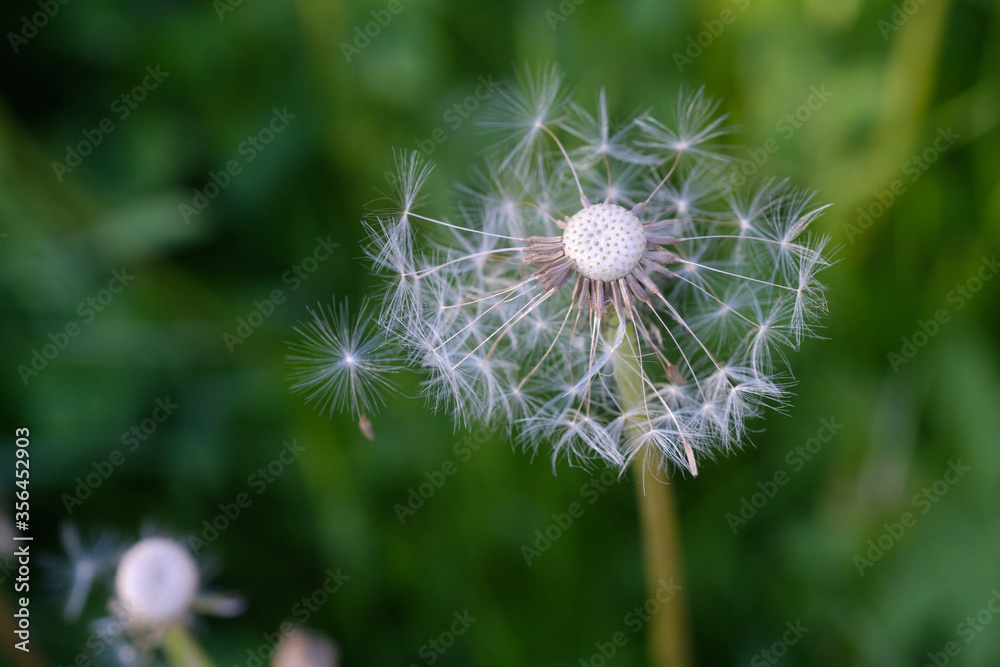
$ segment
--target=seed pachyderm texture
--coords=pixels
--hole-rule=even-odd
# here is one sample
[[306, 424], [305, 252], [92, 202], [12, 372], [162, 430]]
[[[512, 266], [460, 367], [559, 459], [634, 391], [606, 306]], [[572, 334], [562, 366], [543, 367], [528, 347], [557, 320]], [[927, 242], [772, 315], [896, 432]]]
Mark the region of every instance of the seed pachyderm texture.
[[[598, 94], [595, 114], [571, 100], [557, 69], [539, 69], [496, 91], [497, 103], [484, 123], [497, 139], [482, 166], [474, 170], [450, 216], [431, 212], [421, 198], [432, 168], [416, 153], [397, 153], [388, 193], [365, 222], [370, 237], [366, 252], [376, 273], [385, 280], [377, 322], [381, 338], [355, 366], [374, 376], [361, 386], [380, 385], [373, 378], [391, 368], [377, 363], [388, 346], [424, 375], [423, 390], [432, 406], [452, 413], [459, 425], [475, 422], [508, 427], [515, 442], [533, 451], [550, 447], [553, 457], [578, 465], [596, 461], [624, 470], [636, 456], [655, 467], [675, 466], [696, 475], [699, 459], [735, 448], [746, 440], [746, 424], [767, 406], [782, 406], [790, 379], [782, 350], [796, 347], [826, 311], [824, 289], [815, 276], [826, 266], [825, 238], [809, 234], [808, 227], [823, 209], [784, 182], [764, 182], [747, 191], [730, 191], [732, 163], [714, 141], [727, 132], [717, 103], [701, 92], [681, 92], [672, 125], [645, 114], [612, 124], [603, 90]], [[321, 392], [327, 405], [352, 403], [349, 385], [321, 385], [320, 373], [300, 389]]]
[[576, 269], [579, 273], [592, 280], [609, 281], [626, 277], [638, 263], [646, 248], [646, 234], [640, 221], [633, 213], [618, 205], [603, 203], [597, 203], [581, 210], [568, 220], [563, 236], [563, 250], [566, 257], [574, 261]]

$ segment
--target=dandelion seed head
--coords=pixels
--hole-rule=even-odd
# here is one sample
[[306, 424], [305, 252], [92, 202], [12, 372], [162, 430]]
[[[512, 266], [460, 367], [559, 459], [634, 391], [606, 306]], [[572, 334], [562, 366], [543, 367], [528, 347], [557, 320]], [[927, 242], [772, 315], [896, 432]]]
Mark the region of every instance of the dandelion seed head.
[[565, 255], [575, 262], [577, 271], [591, 280], [609, 281], [616, 280], [629, 274], [638, 264], [646, 248], [646, 235], [642, 224], [634, 214], [620, 206], [609, 204], [595, 204], [581, 210], [569, 219], [563, 234], [563, 247]]
[[200, 588], [200, 576], [197, 564], [186, 548], [167, 538], [155, 537], [141, 540], [124, 553], [115, 576], [115, 589], [118, 599], [128, 616], [141, 626], [162, 627], [181, 620], [188, 614]]
[[458, 424], [477, 422], [505, 425], [517, 441], [532, 452], [548, 447], [553, 459], [584, 466], [597, 461], [623, 470], [636, 456], [697, 474], [697, 460], [739, 447], [748, 421], [785, 402], [790, 378], [784, 352], [809, 336], [826, 310], [825, 292], [816, 275], [827, 266], [825, 238], [810, 234], [809, 227], [823, 209], [783, 181], [768, 181], [733, 192], [728, 150], [715, 141], [728, 132], [719, 102], [702, 91], [682, 91], [669, 124], [647, 113], [612, 123], [605, 91], [599, 91], [593, 112], [572, 100], [556, 67], [523, 70], [517, 83], [499, 88], [484, 122], [498, 139], [468, 184], [460, 186], [456, 217], [450, 220], [428, 209], [420, 194], [430, 168], [421, 157], [397, 153], [392, 199], [398, 207], [365, 221], [370, 237], [366, 251], [385, 283], [379, 316], [351, 321], [345, 311], [313, 313], [294, 355], [296, 388], [325, 409], [365, 412], [388, 386], [384, 372], [405, 362], [423, 375], [422, 391], [433, 408], [450, 412]]

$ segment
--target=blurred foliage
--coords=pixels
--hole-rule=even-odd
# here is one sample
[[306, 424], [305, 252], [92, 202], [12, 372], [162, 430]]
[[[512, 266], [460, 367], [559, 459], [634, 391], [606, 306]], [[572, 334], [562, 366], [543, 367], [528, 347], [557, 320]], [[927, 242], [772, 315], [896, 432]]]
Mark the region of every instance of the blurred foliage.
[[[413, 148], [443, 127], [446, 140], [434, 149], [431, 207], [447, 212], [452, 192], [486, 143], [471, 117], [453, 128], [444, 114], [477, 90], [480, 77], [509, 78], [516, 63], [559, 62], [585, 105], [602, 86], [621, 113], [648, 108], [667, 118], [680, 85], [706, 86], [740, 127], [732, 141], [759, 153], [770, 137], [780, 145], [757, 173], [791, 179], [833, 205], [818, 224], [842, 248], [827, 274], [831, 307], [825, 339], [808, 342], [791, 360], [799, 382], [793, 409], [763, 421], [749, 448], [676, 482], [696, 652], [699, 664], [746, 664], [798, 619], [809, 629], [782, 664], [912, 666], [957, 640], [962, 665], [994, 665], [1000, 649], [1000, 621], [966, 639], [957, 626], [984, 607], [1000, 581], [1000, 324], [997, 280], [989, 280], [958, 309], [948, 294], [971, 279], [1000, 243], [1000, 11], [986, 0], [908, 2], [711, 0], [697, 3], [512, 1], [471, 5], [450, 0], [406, 0], [357, 54], [344, 48], [392, 3], [325, 0], [269, 3], [79, 0], [62, 5], [26, 43], [10, 44], [41, 4], [9, 1], [0, 10], [7, 43], [0, 51], [0, 295], [10, 308], [0, 327], [7, 364], [2, 386], [6, 433], [25, 425], [33, 430], [32, 505], [36, 549], [59, 555], [57, 525], [70, 519], [91, 534], [107, 531], [134, 538], [145, 524], [181, 537], [199, 533], [293, 437], [307, 449], [206, 550], [218, 588], [242, 592], [251, 606], [239, 619], [206, 621], [197, 631], [219, 664], [240, 664], [338, 567], [351, 578], [307, 623], [337, 638], [349, 665], [430, 664], [420, 649], [467, 609], [477, 620], [437, 664], [578, 665], [623, 628], [631, 639], [615, 659], [640, 665], [646, 650], [623, 620], [645, 598], [631, 480], [614, 484], [529, 568], [519, 550], [580, 496], [593, 471], [552, 467], [511, 447], [501, 433], [478, 433], [485, 444], [465, 460], [461, 433], [417, 399], [395, 399], [375, 419], [376, 441], [366, 442], [348, 417], [318, 415], [286, 390], [285, 343], [308, 306], [336, 295], [357, 300], [374, 286], [359, 258], [363, 209], [382, 185], [393, 147]], [[71, 663], [105, 601], [94, 595], [81, 622], [63, 621], [59, 568], [34, 574], [35, 638], [49, 665]], [[124, 463], [69, 515], [63, 499], [115, 449], [126, 450]], [[393, 509], [449, 459], [458, 470], [403, 524]], [[26, 386], [17, 370], [73, 320], [82, 330]], [[917, 521], [863, 576], [853, 561], [909, 510]], [[790, 480], [734, 534], [727, 519], [781, 469]], [[285, 299], [232, 353], [223, 337], [277, 289]], [[131, 453], [121, 438], [167, 397], [181, 407]], [[959, 460], [971, 469], [922, 515], [913, 498]], [[52, 167], [108, 117], [115, 128], [59, 180]], [[180, 211], [234, 160], [242, 170], [188, 223]], [[797, 471], [786, 455], [816, 435], [824, 417], [844, 427]], [[296, 116], [249, 162], [241, 144], [268, 125], [277, 108]], [[907, 363], [889, 363], [941, 308], [950, 316]], [[122, 267], [135, 279], [87, 322], [87, 306]], [[118, 99], [143, 82], [148, 67], [168, 73], [124, 118]], [[303, 281], [286, 278], [327, 237], [340, 246]], [[922, 170], [911, 163], [950, 128], [959, 138]], [[864, 229], [858, 217], [892, 196], [893, 202]], [[809, 109], [814, 86], [833, 95]], [[12, 477], [5, 473], [0, 491], [10, 499]], [[402, 379], [408, 395], [417, 395], [415, 378]]]

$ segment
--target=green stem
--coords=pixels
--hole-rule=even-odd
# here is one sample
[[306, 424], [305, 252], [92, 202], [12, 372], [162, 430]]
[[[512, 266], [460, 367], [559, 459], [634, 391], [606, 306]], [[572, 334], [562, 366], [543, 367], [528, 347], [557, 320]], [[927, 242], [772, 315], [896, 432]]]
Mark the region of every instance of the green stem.
[[186, 628], [177, 624], [166, 631], [162, 646], [171, 667], [215, 667], [214, 664], [197, 642], [192, 637]]
[[[676, 585], [681, 587], [648, 623], [650, 662], [655, 667], [689, 667], [693, 664], [683, 583], [679, 532], [672, 486], [665, 481], [666, 473], [659, 471], [659, 458], [655, 452], [645, 451], [635, 455], [632, 468], [636, 479], [637, 501], [642, 536], [647, 590], [650, 599], [655, 599], [659, 589], [674, 590], [670, 586]], [[629, 324], [623, 355], [615, 365], [614, 375], [625, 411], [644, 405], [644, 392], [635, 329]], [[627, 432], [642, 428], [641, 422], [634, 421], [627, 426]], [[665, 478], [657, 478], [657, 472]]]

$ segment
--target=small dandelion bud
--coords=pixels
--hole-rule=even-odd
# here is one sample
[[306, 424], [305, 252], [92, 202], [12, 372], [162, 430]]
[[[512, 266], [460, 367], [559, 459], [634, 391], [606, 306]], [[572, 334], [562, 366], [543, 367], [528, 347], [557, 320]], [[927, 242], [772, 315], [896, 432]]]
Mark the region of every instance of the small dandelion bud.
[[140, 626], [151, 627], [164, 627], [184, 620], [197, 596], [200, 585], [200, 576], [197, 564], [187, 549], [170, 539], [158, 537], [145, 538], [133, 546], [122, 556], [115, 578], [115, 589], [125, 617]]
[[337, 667], [340, 661], [335, 644], [330, 640], [318, 634], [297, 626], [279, 646], [275, 652], [272, 661], [272, 667]]

